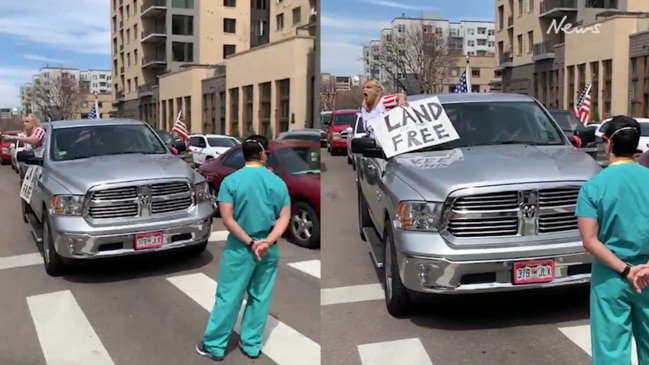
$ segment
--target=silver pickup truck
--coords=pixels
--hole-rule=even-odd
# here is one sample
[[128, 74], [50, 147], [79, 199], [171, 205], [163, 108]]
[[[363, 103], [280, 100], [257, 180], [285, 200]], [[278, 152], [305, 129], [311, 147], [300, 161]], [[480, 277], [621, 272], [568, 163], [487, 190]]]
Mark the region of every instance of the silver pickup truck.
[[[352, 140], [352, 152], [360, 155], [357, 168], [359, 234], [369, 245], [374, 264], [384, 272], [386, 305], [390, 315], [399, 316], [408, 314], [414, 301], [422, 296], [545, 288], [589, 283], [591, 258], [582, 248], [574, 212], [579, 187], [602, 169], [591, 156], [575, 149], [542, 105], [529, 96], [514, 94], [437, 94], [460, 137], [455, 141], [387, 159], [373, 138], [356, 138]], [[412, 101], [431, 95], [408, 97]]]
[[212, 200], [206, 181], [185, 162], [172, 154], [152, 129], [145, 123], [133, 120], [105, 119], [60, 121], [45, 124], [46, 140], [43, 147], [19, 153], [18, 160], [28, 166], [21, 191], [22, 211], [25, 222], [29, 223], [34, 237], [38, 243], [42, 242], [45, 268], [48, 274], [55, 276], [63, 274], [68, 261], [130, 255], [174, 249], [184, 249], [197, 254], [205, 250], [211, 230], [213, 209]]

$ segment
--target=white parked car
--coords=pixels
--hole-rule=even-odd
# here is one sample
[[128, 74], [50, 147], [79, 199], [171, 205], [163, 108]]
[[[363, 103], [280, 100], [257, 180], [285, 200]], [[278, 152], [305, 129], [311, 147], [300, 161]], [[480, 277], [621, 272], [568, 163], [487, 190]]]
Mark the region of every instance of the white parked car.
[[11, 165], [13, 170], [18, 174], [19, 172], [19, 164], [17, 160], [17, 153], [21, 151], [25, 150], [25, 146], [23, 142], [19, 141], [16, 142], [18, 143], [12, 145], [10, 148], [11, 152]]
[[190, 141], [190, 145], [189, 149], [192, 150], [194, 166], [199, 166], [208, 160], [215, 158], [233, 147], [242, 143], [239, 140], [231, 136], [224, 135], [210, 134], [202, 135], [197, 134], [189, 136]]
[[352, 153], [351, 148], [351, 143], [352, 139], [362, 137], [366, 135], [362, 118], [361, 113], [357, 113], [356, 119], [353, 126], [349, 127], [343, 132], [341, 134], [342, 138], [346, 136], [347, 142], [347, 160], [348, 164], [352, 165], [353, 169], [356, 169], [356, 156]]
[[[639, 122], [641, 129], [641, 134], [639, 143], [637, 148], [639, 152], [646, 152], [649, 148], [649, 118], [634, 118]], [[602, 129], [607, 122], [611, 120], [611, 118], [602, 121], [599, 126], [595, 134], [597, 136], [601, 138], [603, 134]]]

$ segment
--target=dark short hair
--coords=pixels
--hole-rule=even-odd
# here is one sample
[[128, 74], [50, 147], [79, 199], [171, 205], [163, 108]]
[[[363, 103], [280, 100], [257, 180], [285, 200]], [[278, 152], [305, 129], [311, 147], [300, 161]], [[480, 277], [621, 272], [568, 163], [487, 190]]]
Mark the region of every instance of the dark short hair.
[[269, 142], [267, 138], [263, 136], [259, 135], [252, 135], [247, 138], [242, 144], [242, 150], [245, 162], [259, 160], [259, 155], [263, 152], [268, 149]]
[[640, 125], [637, 120], [628, 116], [621, 115], [614, 117], [604, 125], [603, 132], [604, 136], [613, 143], [611, 152], [616, 156], [625, 157], [632, 157], [637, 151], [641, 133]]

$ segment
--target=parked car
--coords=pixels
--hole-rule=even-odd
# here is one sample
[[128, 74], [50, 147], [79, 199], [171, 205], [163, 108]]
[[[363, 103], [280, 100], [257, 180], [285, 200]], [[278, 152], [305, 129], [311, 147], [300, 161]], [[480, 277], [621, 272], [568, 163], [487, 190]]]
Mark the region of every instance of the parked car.
[[11, 164], [11, 151], [12, 145], [15, 146], [17, 141], [14, 139], [5, 137], [4, 134], [16, 135], [21, 131], [6, 131], [8, 132], [3, 132], [3, 136], [0, 140], [0, 164], [5, 165]]
[[17, 159], [17, 154], [22, 151], [25, 150], [25, 145], [24, 143], [20, 141], [16, 141], [16, 143], [11, 145], [10, 144], [11, 160], [11, 164], [12, 168], [16, 173], [17, 175], [19, 172], [19, 165]]
[[353, 139], [362, 137], [366, 136], [364, 125], [362, 118], [362, 114], [359, 112], [356, 117], [356, 121], [355, 121], [353, 126], [349, 127], [343, 132], [342, 131], [341, 136], [346, 138], [347, 142], [347, 160], [348, 164], [352, 165], [353, 170], [357, 169], [356, 168], [356, 160], [358, 156], [353, 154], [351, 150], [351, 142]]
[[180, 249], [199, 254], [205, 250], [211, 230], [213, 209], [207, 182], [201, 175], [171, 153], [145, 122], [122, 119], [101, 119], [97, 120], [69, 120], [43, 124], [47, 131], [44, 147], [20, 153], [18, 159], [30, 168], [24, 178], [24, 185], [32, 181], [32, 193], [21, 199], [23, 220], [28, 223], [37, 242], [42, 242], [45, 269], [48, 274], [54, 276], [64, 274], [69, 261], [117, 257]]
[[[300, 246], [314, 249], [320, 247], [320, 166], [319, 159], [320, 149], [317, 143], [302, 141], [285, 141], [269, 141], [269, 151], [266, 166], [274, 171], [287, 185], [293, 206], [291, 223], [287, 232], [289, 240]], [[213, 196], [218, 196], [218, 191], [224, 178], [241, 168], [245, 165], [242, 151], [240, 146], [236, 146], [213, 160], [205, 163], [199, 169], [200, 173], [208, 180]]]
[[332, 115], [332, 111], [324, 111], [320, 113], [321, 121], [320, 119], [321, 141], [321, 147], [326, 147], [327, 145], [327, 133], [330, 123]]
[[192, 151], [187, 149], [186, 144], [180, 139], [176, 139], [168, 132], [164, 130], [160, 129], [155, 130], [156, 133], [167, 147], [176, 154], [183, 160], [187, 163], [193, 166], [193, 155]]
[[204, 135], [197, 134], [189, 136], [190, 141], [189, 148], [193, 154], [193, 161], [195, 166], [199, 166], [209, 160], [217, 157], [233, 147], [241, 144], [240, 140], [231, 136], [214, 134], [210, 134]]
[[[641, 128], [641, 132], [640, 139], [637, 149], [637, 153], [640, 154], [649, 150], [649, 118], [635, 118], [639, 123]], [[595, 132], [596, 136], [600, 137], [603, 135], [603, 131], [607, 122], [608, 122], [612, 119], [610, 118], [603, 120], [599, 126], [598, 130]]]
[[277, 140], [299, 140], [315, 142], [319, 143], [321, 139], [321, 130], [315, 129], [303, 128], [305, 129], [296, 129], [285, 132], [280, 133], [276, 139]]
[[[583, 249], [574, 212], [580, 186], [600, 171], [601, 167], [590, 157], [574, 147], [539, 102], [527, 95], [478, 93], [468, 94], [436, 94], [461, 138], [457, 140], [385, 159], [383, 152], [372, 137], [352, 139], [352, 152], [362, 154], [362, 161], [357, 167], [358, 213], [360, 237], [368, 243], [374, 264], [383, 271], [385, 279], [385, 302], [390, 315], [401, 316], [408, 314], [419, 296], [510, 291], [580, 285], [589, 283], [592, 257]], [[431, 97], [430, 95], [409, 96], [409, 102]]]
[[347, 149], [347, 140], [340, 135], [340, 134], [355, 123], [357, 116], [358, 110], [354, 109], [342, 109], [333, 111], [327, 134], [327, 148], [329, 153], [333, 156], [346, 153]]

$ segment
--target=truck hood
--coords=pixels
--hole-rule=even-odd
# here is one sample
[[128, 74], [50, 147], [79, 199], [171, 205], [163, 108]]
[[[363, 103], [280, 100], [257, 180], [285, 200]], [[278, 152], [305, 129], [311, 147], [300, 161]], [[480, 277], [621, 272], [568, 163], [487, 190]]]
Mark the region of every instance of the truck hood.
[[587, 154], [567, 146], [542, 146], [510, 145], [506, 146], [490, 146], [463, 148], [445, 151], [414, 153], [396, 157], [389, 163], [388, 170], [408, 184], [427, 201], [443, 201], [453, 191], [464, 188], [500, 185], [534, 183], [539, 182], [586, 181], [600, 171], [601, 167]]
[[185, 161], [176, 156], [168, 155], [119, 155], [103, 156], [80, 160], [57, 162], [50, 164], [50, 173], [53, 178], [62, 184], [73, 194], [84, 194], [89, 188], [101, 184], [119, 183], [123, 182], [159, 179], [183, 179], [194, 180], [194, 172]]

